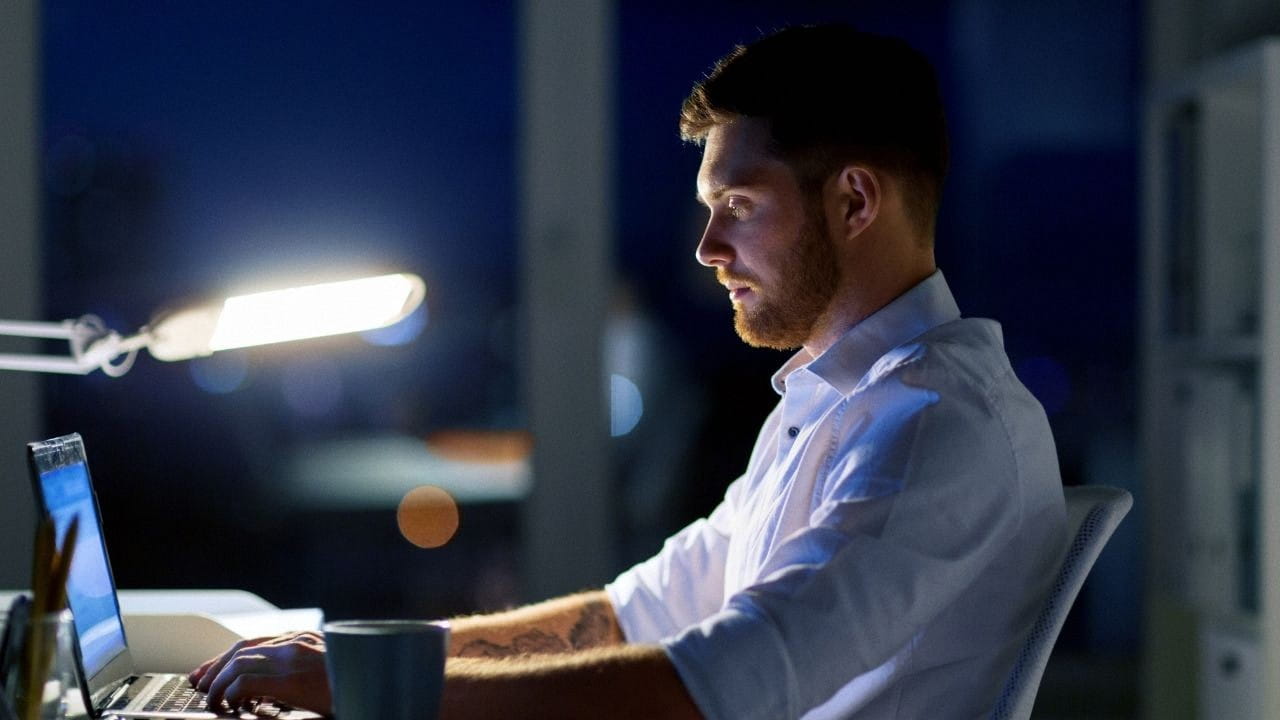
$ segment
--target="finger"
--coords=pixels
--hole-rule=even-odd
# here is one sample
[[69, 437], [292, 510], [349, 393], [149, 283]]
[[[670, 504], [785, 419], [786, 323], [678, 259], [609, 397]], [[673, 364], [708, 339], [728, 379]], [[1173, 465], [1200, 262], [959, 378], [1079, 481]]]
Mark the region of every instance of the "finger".
[[[288, 705], [311, 710], [324, 714], [330, 713], [331, 697], [325, 663], [325, 650], [322, 640], [317, 635], [309, 638], [298, 637], [294, 642], [283, 645], [258, 649], [266, 658], [265, 668], [248, 674], [271, 674], [275, 679], [271, 681], [270, 693], [262, 693]], [[252, 695], [234, 697], [229, 689], [224, 696], [230, 703], [241, 702]]]
[[292, 694], [288, 684], [287, 676], [254, 673], [239, 675], [226, 689], [223, 698], [231, 708], [240, 707], [256, 698], [271, 697], [287, 703], [286, 696]]
[[275, 666], [286, 674], [285, 682], [281, 684], [281, 691], [289, 694], [276, 696], [278, 700], [297, 707], [309, 709], [326, 715], [331, 714], [331, 695], [325, 661], [326, 651], [322, 637], [312, 633], [309, 642], [297, 642], [288, 647], [277, 650]]
[[293, 643], [315, 644], [324, 642], [322, 638], [318, 633], [310, 631], [298, 631], [278, 636], [269, 640], [265, 645], [278, 646], [287, 645]]
[[239, 651], [267, 643], [275, 639], [275, 636], [262, 636], [236, 642], [228, 651], [207, 661], [190, 675], [193, 686], [202, 691], [207, 692], [214, 678], [220, 673], [222, 669]]
[[209, 659], [202, 663], [196, 668], [188, 673], [188, 678], [194, 685], [214, 668], [215, 664], [219, 666], [244, 645], [244, 641], [239, 641], [225, 652]]
[[[232, 645], [227, 651], [206, 661], [189, 674], [189, 678], [194, 686], [202, 690], [207, 690], [208, 683], [217, 673], [220, 668], [237, 652], [247, 644], [248, 640], [241, 640]], [[204, 687], [201, 687], [201, 680], [205, 680]]]
[[315, 631], [301, 631], [296, 634], [297, 639], [313, 645], [324, 645], [324, 640], [323, 635]]
[[207, 703], [209, 708], [216, 712], [220, 711], [227, 688], [243, 675], [260, 673], [269, 667], [269, 661], [265, 656], [258, 654], [251, 654], [251, 649], [238, 654], [225, 664], [217, 674], [209, 680], [209, 686], [207, 692]]
[[209, 667], [213, 664], [216, 658], [211, 658], [203, 663], [193, 670], [189, 672], [187, 676], [188, 680], [193, 686], [197, 684], [207, 671]]
[[223, 665], [237, 652], [243, 648], [262, 640], [264, 638], [256, 638], [252, 639], [242, 639], [236, 642], [232, 645], [224, 652], [211, 658], [200, 665], [196, 670], [192, 671], [191, 675], [198, 675], [202, 677], [210, 673], [216, 675], [218, 669]]

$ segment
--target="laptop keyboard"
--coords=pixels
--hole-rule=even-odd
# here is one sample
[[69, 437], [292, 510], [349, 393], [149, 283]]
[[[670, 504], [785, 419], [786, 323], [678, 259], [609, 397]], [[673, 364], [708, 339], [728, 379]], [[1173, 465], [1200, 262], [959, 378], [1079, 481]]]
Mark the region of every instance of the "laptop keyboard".
[[[175, 675], [164, 683], [141, 708], [136, 709], [140, 712], [173, 713], [208, 713], [206, 693], [196, 690], [183, 675]], [[253, 700], [240, 709], [260, 717], [274, 718], [283, 716], [292, 708], [276, 703]], [[122, 697], [113, 707], [106, 710], [123, 709], [130, 701], [128, 697]], [[223, 710], [219, 714], [231, 717], [239, 717], [241, 712], [233, 712], [224, 704]]]
[[163, 685], [141, 709], [147, 712], [180, 712], [192, 710], [201, 711], [205, 710], [207, 706], [205, 693], [199, 691], [192, 687], [185, 677], [180, 675], [176, 675]]

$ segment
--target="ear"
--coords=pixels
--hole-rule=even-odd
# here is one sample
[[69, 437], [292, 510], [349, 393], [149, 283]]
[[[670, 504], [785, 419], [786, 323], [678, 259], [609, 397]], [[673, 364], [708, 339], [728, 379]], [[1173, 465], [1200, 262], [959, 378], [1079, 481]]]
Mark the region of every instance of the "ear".
[[836, 175], [833, 183], [828, 186], [828, 201], [827, 206], [832, 229], [841, 228], [840, 234], [847, 238], [857, 237], [877, 218], [884, 200], [884, 189], [876, 171], [868, 167], [857, 165], [849, 165], [842, 168]]

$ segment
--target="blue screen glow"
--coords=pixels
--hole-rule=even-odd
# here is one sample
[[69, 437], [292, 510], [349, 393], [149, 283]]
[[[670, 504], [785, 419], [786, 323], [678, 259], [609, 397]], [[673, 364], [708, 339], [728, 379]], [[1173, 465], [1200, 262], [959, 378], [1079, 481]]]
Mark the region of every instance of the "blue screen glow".
[[59, 539], [63, 537], [73, 518], [79, 517], [78, 535], [68, 581], [68, 603], [73, 614], [86, 676], [92, 677], [125, 648], [125, 640], [95, 504], [85, 463], [79, 462], [40, 473], [42, 491]]

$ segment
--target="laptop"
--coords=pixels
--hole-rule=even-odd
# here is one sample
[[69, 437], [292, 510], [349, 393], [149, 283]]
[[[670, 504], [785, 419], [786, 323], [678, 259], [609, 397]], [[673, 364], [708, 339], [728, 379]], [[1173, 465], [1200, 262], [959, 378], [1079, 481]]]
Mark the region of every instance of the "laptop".
[[28, 444], [28, 456], [38, 507], [52, 518], [58, 538], [62, 538], [73, 517], [79, 517], [78, 538], [67, 583], [67, 601], [73, 615], [75, 668], [86, 710], [95, 718], [181, 718], [211, 720], [215, 718], [272, 716], [295, 719], [320, 717], [316, 714], [263, 703], [250, 712], [230, 711], [219, 714], [207, 710], [204, 695], [193, 689], [184, 674], [137, 674], [125, 637], [124, 626], [103, 535], [98, 504], [92, 485], [82, 439], [78, 433]]

